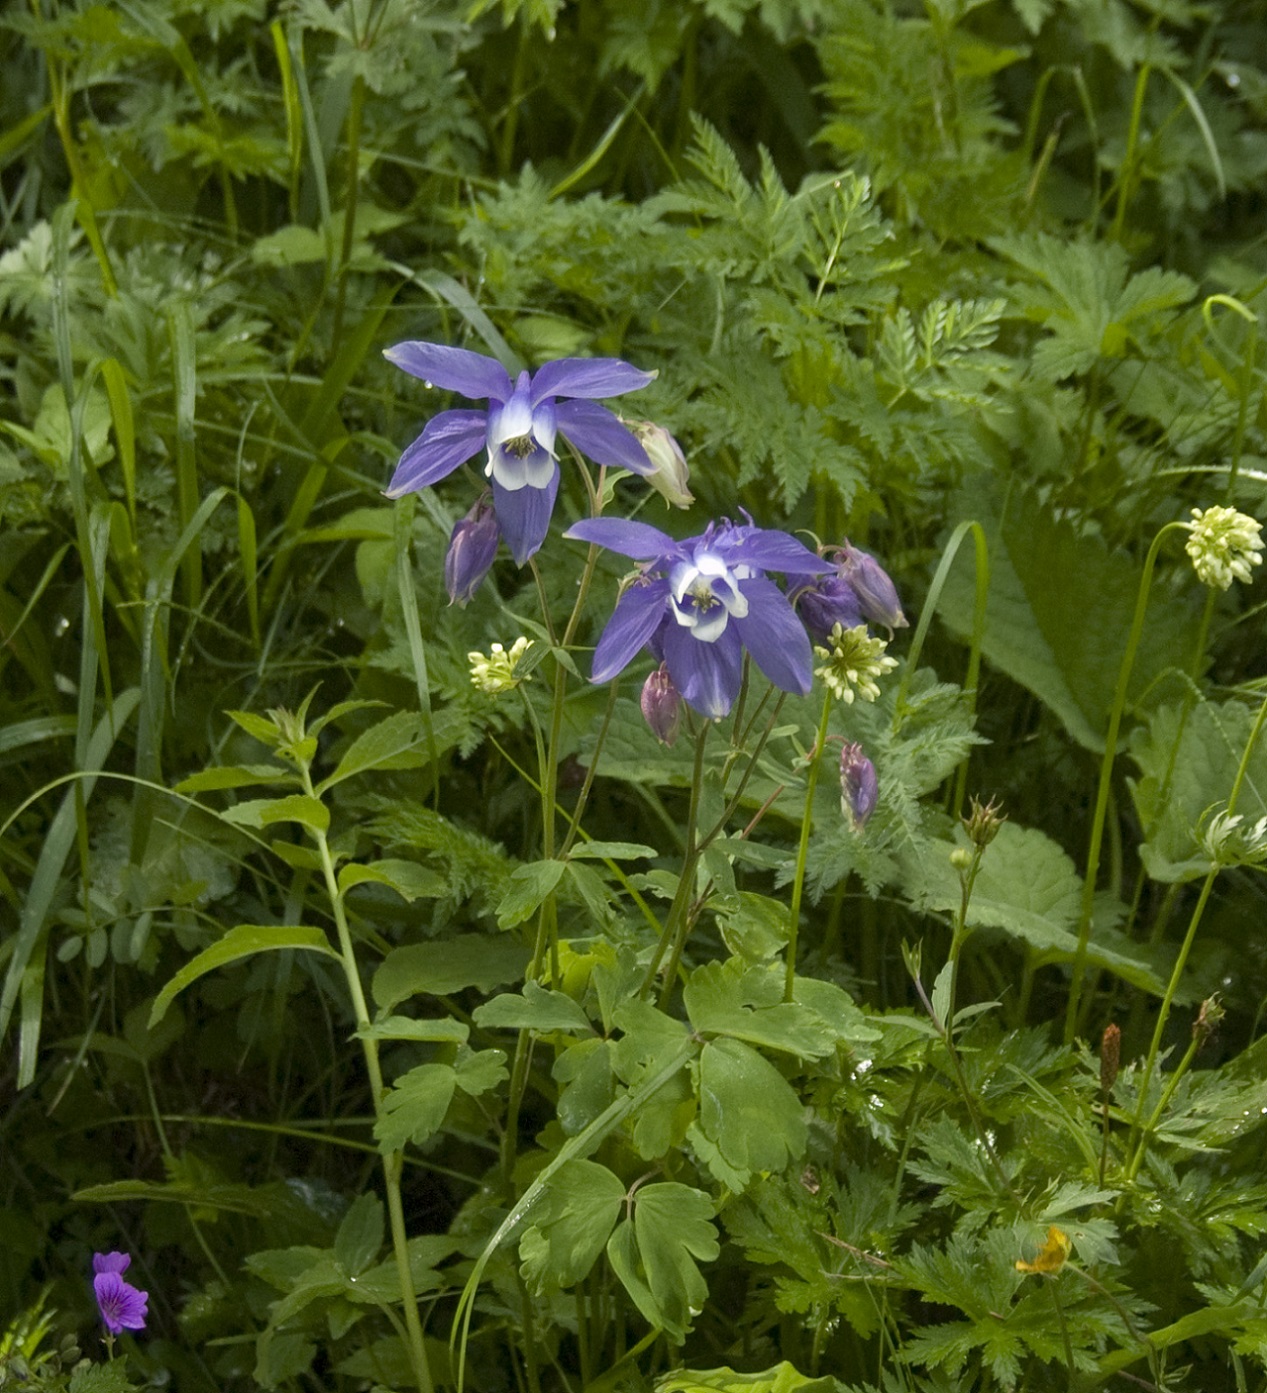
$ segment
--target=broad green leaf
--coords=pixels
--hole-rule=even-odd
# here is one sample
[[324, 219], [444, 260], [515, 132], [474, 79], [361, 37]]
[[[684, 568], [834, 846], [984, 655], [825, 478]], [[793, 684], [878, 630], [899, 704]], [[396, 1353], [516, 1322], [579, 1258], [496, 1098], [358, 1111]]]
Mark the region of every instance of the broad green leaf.
[[[1081, 880], [1064, 850], [1038, 829], [1023, 827], [1006, 821], [984, 855], [968, 907], [969, 925], [1001, 929], [1034, 951], [1038, 962], [1071, 962], [1077, 954], [1076, 926], [1080, 908]], [[962, 895], [959, 878], [949, 860], [951, 845], [934, 841], [925, 846], [906, 869], [907, 892], [925, 908], [950, 914], [958, 911]], [[1108, 914], [1100, 914], [1090, 941], [1087, 960], [1144, 989], [1160, 994], [1164, 987], [1146, 952], [1103, 923]]]
[[566, 862], [550, 859], [530, 863], [517, 867], [511, 875], [504, 895], [497, 909], [498, 926], [504, 930], [529, 919], [557, 886], [566, 868]]
[[[1060, 516], [1035, 494], [1013, 489], [1004, 504], [992, 487], [962, 500], [960, 507], [983, 523], [989, 547], [991, 577], [983, 642], [984, 657], [1040, 698], [1084, 748], [1101, 753], [1133, 613], [1142, 562], [1109, 548], [1101, 537]], [[1155, 582], [1127, 697], [1130, 702], [1142, 700], [1164, 670], [1186, 663], [1196, 641], [1198, 587], [1180, 576], [1180, 589], [1159, 577]], [[952, 630], [967, 640], [972, 632], [975, 582], [970, 557], [961, 552], [942, 592], [942, 615]]]
[[439, 1130], [453, 1095], [456, 1082], [455, 1071], [450, 1065], [433, 1063], [417, 1066], [396, 1080], [383, 1102], [383, 1116], [375, 1123], [374, 1133], [383, 1154], [401, 1151], [409, 1140], [421, 1145]]
[[296, 776], [281, 765], [249, 765], [245, 766], [222, 766], [210, 768], [191, 775], [176, 785], [176, 792], [191, 793], [229, 789], [262, 784], [296, 784], [298, 780]]
[[[1142, 776], [1130, 786], [1146, 839], [1139, 852], [1150, 877], [1169, 884], [1206, 875], [1211, 861], [1194, 834], [1208, 821], [1209, 813], [1225, 805], [1254, 722], [1254, 710], [1240, 701], [1217, 703], [1201, 701], [1192, 707], [1185, 722], [1183, 707], [1163, 706], [1153, 716], [1147, 728], [1135, 732], [1130, 748]], [[1235, 810], [1249, 824], [1267, 814], [1267, 742], [1260, 740], [1252, 754]]]
[[608, 1168], [588, 1160], [573, 1160], [564, 1165], [548, 1182], [545, 1197], [533, 1211], [534, 1221], [519, 1240], [524, 1279], [538, 1295], [571, 1287], [587, 1275], [606, 1244], [626, 1194], [626, 1186]]
[[260, 742], [275, 748], [281, 741], [281, 732], [274, 720], [252, 712], [236, 710], [231, 710], [225, 713], [241, 728]]
[[149, 1024], [151, 1029], [160, 1021], [174, 997], [206, 973], [242, 959], [266, 951], [295, 950], [315, 952], [339, 961], [339, 956], [330, 946], [325, 933], [320, 929], [287, 925], [255, 925], [243, 924], [230, 929], [222, 939], [201, 952], [174, 975], [158, 994], [150, 1011]]
[[450, 891], [447, 880], [432, 869], [409, 861], [388, 858], [368, 864], [350, 863], [343, 866], [338, 873], [338, 888], [344, 894], [356, 885], [368, 883], [387, 885], [410, 904], [417, 898], [443, 898]]
[[378, 968], [372, 981], [372, 995], [377, 1006], [386, 1012], [414, 995], [446, 996], [472, 986], [485, 993], [501, 985], [521, 979], [530, 957], [529, 949], [510, 939], [476, 934], [467, 934], [393, 949]]
[[424, 737], [422, 718], [415, 712], [396, 712], [360, 734], [347, 749], [333, 772], [316, 787], [318, 795], [354, 775], [374, 769], [388, 770], [417, 767], [426, 762], [425, 750], [421, 748]]
[[477, 1008], [472, 1015], [476, 1023], [485, 1029], [498, 1028], [528, 1029], [544, 1033], [557, 1030], [592, 1032], [593, 1028], [581, 1007], [565, 993], [544, 988], [534, 980], [525, 983], [522, 994], [505, 994], [497, 996]]
[[276, 823], [289, 821], [298, 822], [312, 832], [323, 834], [328, 831], [330, 820], [329, 810], [319, 799], [305, 794], [294, 794], [275, 799], [248, 800], [238, 803], [219, 814], [224, 820], [236, 825], [259, 829]]
[[382, 1203], [377, 1195], [367, 1191], [355, 1199], [339, 1225], [334, 1242], [334, 1257], [345, 1276], [357, 1276], [373, 1263], [382, 1246], [384, 1235], [384, 1216]]
[[834, 1050], [834, 1040], [817, 1015], [805, 1006], [783, 1001], [784, 981], [782, 970], [757, 966], [746, 966], [737, 958], [724, 963], [708, 963], [693, 972], [683, 992], [684, 1002], [693, 1026], [698, 1032], [730, 1036], [806, 1058], [821, 1058]]
[[809, 1134], [803, 1107], [790, 1085], [768, 1061], [740, 1040], [721, 1038], [706, 1043], [699, 1059], [699, 1127], [714, 1144], [728, 1164], [741, 1171], [781, 1171], [802, 1154]]

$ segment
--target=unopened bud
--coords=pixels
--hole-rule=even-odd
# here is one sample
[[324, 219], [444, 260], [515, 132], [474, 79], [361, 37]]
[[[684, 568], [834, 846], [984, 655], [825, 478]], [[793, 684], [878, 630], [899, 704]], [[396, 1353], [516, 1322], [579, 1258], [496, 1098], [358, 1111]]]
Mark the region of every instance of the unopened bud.
[[958, 871], [966, 871], [972, 866], [973, 854], [965, 847], [956, 847], [950, 852], [949, 859], [951, 866]]
[[845, 742], [842, 747], [840, 762], [841, 802], [842, 811], [850, 820], [855, 831], [861, 830], [873, 812], [878, 799], [878, 783], [875, 767], [858, 743]]
[[649, 421], [625, 421], [624, 423], [642, 446], [655, 471], [644, 478], [672, 506], [687, 509], [695, 500], [688, 486], [689, 470], [684, 453], [676, 440], [664, 427]]
[[864, 623], [864, 616], [857, 596], [850, 583], [837, 573], [828, 573], [793, 594], [793, 598], [796, 608], [812, 637], [824, 643], [829, 639], [836, 625], [847, 631]]
[[474, 595], [494, 562], [500, 540], [500, 529], [492, 506], [485, 494], [454, 527], [445, 560], [445, 583], [452, 604], [465, 605]]
[[1110, 1024], [1103, 1032], [1100, 1047], [1100, 1077], [1101, 1091], [1106, 1097], [1110, 1094], [1119, 1072], [1120, 1064], [1121, 1031], [1118, 1025]]
[[974, 796], [970, 802], [970, 815], [961, 820], [968, 837], [977, 847], [983, 848], [991, 843], [997, 835], [1006, 817], [999, 812], [999, 805], [992, 799], [984, 806]]
[[1198, 1047], [1202, 1045], [1216, 1032], [1226, 1013], [1216, 994], [1203, 1001], [1193, 1027], [1193, 1037], [1198, 1043]]
[[648, 725], [659, 741], [666, 746], [671, 746], [677, 738], [681, 717], [681, 698], [666, 666], [663, 662], [645, 681], [640, 698], [640, 706]]
[[893, 581], [873, 557], [847, 543], [840, 550], [838, 564], [840, 574], [853, 588], [863, 615], [870, 622], [892, 629], [908, 626]]

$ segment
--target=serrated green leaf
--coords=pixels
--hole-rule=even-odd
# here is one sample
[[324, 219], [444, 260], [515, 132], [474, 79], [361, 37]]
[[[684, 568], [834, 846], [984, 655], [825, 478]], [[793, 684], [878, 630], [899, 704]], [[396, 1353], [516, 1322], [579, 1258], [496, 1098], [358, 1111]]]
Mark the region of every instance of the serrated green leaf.
[[251, 712], [230, 710], [226, 714], [241, 728], [260, 742], [274, 748], [281, 742], [281, 733], [276, 723], [270, 719]]
[[455, 1070], [449, 1065], [432, 1063], [417, 1066], [396, 1080], [383, 1101], [383, 1114], [373, 1128], [382, 1153], [389, 1154], [403, 1149], [408, 1141], [421, 1145], [439, 1130], [452, 1098], [456, 1083]]
[[281, 765], [247, 765], [214, 767], [191, 775], [176, 785], [176, 792], [193, 793], [235, 788], [270, 783], [278, 784], [297, 783], [297, 777]]
[[470, 1096], [476, 1096], [494, 1089], [507, 1077], [505, 1053], [497, 1048], [477, 1052], [462, 1050], [454, 1066], [455, 1084]]
[[590, 1034], [593, 1028], [581, 1007], [565, 993], [544, 988], [534, 980], [524, 984], [523, 994], [502, 994], [476, 1008], [472, 1018], [484, 1029], [498, 1028], [529, 1029], [539, 1032], [560, 1031], [581, 1031]]
[[426, 754], [423, 748], [424, 730], [421, 716], [413, 712], [396, 712], [360, 734], [347, 749], [333, 772], [316, 787], [318, 795], [352, 776], [375, 769], [388, 770], [417, 767], [426, 762]]
[[151, 1029], [161, 1020], [174, 997], [206, 973], [261, 952], [287, 950], [316, 952], [339, 961], [339, 956], [330, 946], [324, 931], [314, 928], [284, 925], [238, 925], [226, 933], [223, 938], [200, 953], [173, 976], [158, 994], [151, 1009], [148, 1024]]

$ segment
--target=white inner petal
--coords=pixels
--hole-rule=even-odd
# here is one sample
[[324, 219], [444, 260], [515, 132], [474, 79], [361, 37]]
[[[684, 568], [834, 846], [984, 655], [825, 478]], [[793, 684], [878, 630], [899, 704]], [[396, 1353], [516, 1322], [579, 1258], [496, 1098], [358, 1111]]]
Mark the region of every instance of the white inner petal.
[[554, 458], [544, 449], [538, 446], [529, 454], [521, 457], [497, 447], [490, 448], [489, 459], [485, 469], [486, 476], [493, 478], [503, 488], [511, 492], [516, 492], [526, 487], [545, 488], [551, 482], [555, 466]]

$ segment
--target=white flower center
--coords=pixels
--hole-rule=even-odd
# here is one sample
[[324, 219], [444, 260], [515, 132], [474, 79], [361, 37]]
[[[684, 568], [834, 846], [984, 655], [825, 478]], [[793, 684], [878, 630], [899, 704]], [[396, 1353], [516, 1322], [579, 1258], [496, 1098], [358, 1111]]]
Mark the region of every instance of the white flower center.
[[709, 643], [716, 641], [725, 630], [731, 616], [741, 620], [748, 614], [748, 602], [738, 588], [738, 577], [721, 558], [710, 552], [700, 552], [690, 561], [680, 561], [670, 571], [671, 604], [675, 622], [691, 630], [694, 639]]

